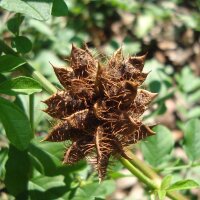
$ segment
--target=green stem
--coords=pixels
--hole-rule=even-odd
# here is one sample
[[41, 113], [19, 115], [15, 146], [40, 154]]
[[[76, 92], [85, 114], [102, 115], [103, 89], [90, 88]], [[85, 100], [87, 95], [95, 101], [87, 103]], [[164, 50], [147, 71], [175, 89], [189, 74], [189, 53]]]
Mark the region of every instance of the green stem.
[[[159, 189], [160, 182], [161, 178], [150, 167], [143, 162], [138, 159], [133, 155], [131, 156], [133, 161], [129, 161], [123, 158], [119, 159], [124, 166], [141, 181], [146, 184], [149, 188], [154, 189]], [[41, 85], [49, 94], [53, 94], [57, 91], [56, 87], [52, 84], [40, 73], [34, 69], [31, 65], [27, 64], [23, 65], [23, 70], [37, 80]], [[2, 41], [0, 39], [0, 48], [4, 53], [13, 55], [18, 56], [16, 52], [8, 46]], [[187, 200], [187, 198], [186, 198], [180, 194], [175, 192], [167, 192], [167, 196], [174, 200]], [[159, 180], [159, 185], [158, 183]]]
[[[127, 160], [129, 162], [125, 162], [120, 159], [120, 161], [124, 166], [126, 168], [141, 181], [146, 184], [141, 178], [140, 175], [138, 178], [137, 174], [135, 174], [133, 169], [130, 166], [130, 164], [138, 170], [144, 175], [142, 176], [147, 176], [147, 178], [154, 182], [155, 187], [156, 186], [160, 186], [162, 179], [149, 165], [145, 163], [140, 160], [130, 151], [129, 150], [128, 154], [131, 159], [130, 161]], [[177, 192], [167, 192], [167, 196], [171, 198], [173, 200], [189, 200], [181, 194]], [[157, 189], [155, 188], [150, 186], [152, 185], [147, 185], [152, 189]], [[126, 159], [123, 158], [123, 160], [126, 160]]]
[[180, 165], [182, 166], [170, 167], [163, 170], [164, 171], [175, 171], [185, 169], [192, 167], [191, 165]]
[[132, 164], [131, 165], [130, 161], [127, 160], [121, 157], [119, 159], [122, 164], [133, 174], [142, 182], [146, 184], [149, 188], [155, 190], [155, 189], [159, 189], [159, 185], [156, 184], [156, 183], [146, 176]]
[[28, 63], [24, 65], [22, 69], [27, 75], [31, 76], [40, 83], [40, 84], [49, 94], [53, 94], [57, 92], [57, 88], [46, 79], [41, 73], [36, 70], [30, 65]]
[[29, 113], [30, 123], [32, 128], [33, 134], [34, 132], [34, 94], [30, 94], [32, 95], [29, 95]]
[[130, 151], [129, 150], [128, 154], [131, 159], [130, 162], [132, 164], [142, 171], [146, 176], [152, 179], [157, 180], [158, 183], [162, 182], [161, 181], [161, 179], [159, 175], [147, 164], [143, 165], [145, 164], [139, 159]]

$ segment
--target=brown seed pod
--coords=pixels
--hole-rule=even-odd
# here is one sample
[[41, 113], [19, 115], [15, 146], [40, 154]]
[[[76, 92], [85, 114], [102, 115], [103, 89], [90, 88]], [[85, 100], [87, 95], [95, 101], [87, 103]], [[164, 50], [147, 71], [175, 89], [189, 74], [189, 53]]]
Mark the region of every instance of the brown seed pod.
[[58, 142], [68, 140], [72, 142], [70, 146], [66, 150], [64, 157], [63, 163], [69, 164], [73, 164], [86, 157], [90, 163], [95, 164], [101, 181], [105, 176], [110, 156], [121, 156], [128, 158], [126, 151], [129, 146], [149, 136], [155, 134], [150, 127], [143, 124], [140, 118], [151, 102], [157, 94], [144, 90], [139, 88], [146, 78], [148, 74], [142, 72], [146, 55], [130, 57], [125, 59], [122, 54], [121, 48], [116, 51], [110, 59], [106, 66], [102, 66], [92, 55], [86, 45], [83, 49], [75, 47], [73, 44], [70, 59], [70, 64], [71, 70], [64, 68], [58, 68], [54, 67], [55, 74], [65, 89], [63, 91], [59, 91], [44, 102], [48, 107], [44, 111], [54, 118], [61, 120], [46, 137], [44, 141]]

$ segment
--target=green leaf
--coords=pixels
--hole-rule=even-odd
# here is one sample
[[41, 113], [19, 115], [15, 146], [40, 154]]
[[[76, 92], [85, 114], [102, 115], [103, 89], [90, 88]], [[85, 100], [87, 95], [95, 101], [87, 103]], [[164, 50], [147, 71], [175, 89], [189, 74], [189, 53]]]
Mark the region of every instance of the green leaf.
[[53, 1], [52, 14], [54, 16], [66, 16], [68, 13], [67, 0], [55, 0]]
[[193, 103], [195, 103], [199, 101], [200, 97], [200, 91], [198, 88], [196, 91], [188, 94], [187, 96], [188, 102]]
[[200, 117], [200, 107], [194, 107], [188, 111], [187, 112], [187, 117], [188, 119]]
[[0, 57], [0, 72], [6, 72], [17, 69], [19, 67], [26, 63], [27, 62], [23, 59], [22, 58], [11, 55], [4, 55]]
[[161, 190], [157, 190], [157, 195], [158, 193], [159, 200], [164, 200], [164, 199], [166, 196], [166, 190], [160, 189]]
[[130, 38], [132, 37], [126, 37], [123, 42], [123, 52], [124, 54], [128, 54], [132, 55], [137, 53], [141, 51], [141, 44], [138, 42], [132, 42], [134, 41]]
[[31, 179], [30, 182], [34, 183], [36, 185], [40, 185], [40, 189], [42, 186], [43, 190], [44, 191], [45, 191], [50, 188], [57, 186], [65, 186], [64, 179], [65, 177], [61, 175], [52, 177], [48, 177], [44, 176], [41, 175]]
[[31, 78], [27, 77], [26, 77], [20, 76], [22, 77], [19, 77], [9, 80], [6, 81], [1, 84], [0, 85], [0, 93], [1, 93], [9, 95], [25, 94], [29, 95], [34, 93], [37, 92], [41, 92], [42, 90], [42, 89], [38, 82]]
[[[30, 19], [29, 22], [29, 28], [33, 28], [35, 31], [39, 31], [38, 32], [43, 34], [50, 39], [54, 37], [54, 32], [50, 26], [46, 23], [45, 22], [32, 19]], [[42, 51], [43, 50], [39, 51], [37, 55]]]
[[37, 158], [37, 157], [34, 156], [30, 153], [29, 152], [30, 161], [32, 165], [36, 170], [42, 174], [44, 174], [44, 168], [42, 164]]
[[32, 1], [26, 0], [4, 0], [0, 1], [0, 7], [12, 12], [21, 13], [29, 16], [38, 20], [48, 20], [51, 14], [51, 9], [53, 0], [36, 0]]
[[159, 125], [152, 129], [157, 133], [155, 134], [157, 135], [146, 138], [146, 141], [142, 141], [141, 144], [141, 149], [143, 153], [145, 160], [146, 160], [152, 165], [155, 167], [157, 167], [162, 163], [168, 161], [165, 159], [167, 159], [173, 148], [174, 142], [172, 136], [172, 134], [166, 127]]
[[[173, 83], [172, 79], [169, 75], [169, 72], [167, 71], [172, 71], [171, 66], [164, 65], [160, 63], [156, 60], [154, 59], [148, 60], [145, 64], [144, 70], [148, 72], [148, 71], [150, 72], [151, 70], [150, 77], [149, 75], [145, 82], [148, 85], [151, 92], [155, 92], [158, 93], [158, 96], [155, 101], [156, 102], [160, 101], [158, 105], [160, 105], [160, 103], [165, 101], [165, 100], [170, 98], [173, 94], [173, 89], [172, 91]], [[154, 66], [153, 68], [151, 67]]]
[[73, 198], [73, 200], [94, 200], [96, 198], [104, 198], [109, 195], [113, 192], [114, 192], [115, 188], [115, 182], [112, 180], [106, 180], [108, 181], [104, 181], [100, 184], [96, 182], [94, 182], [90, 184], [84, 185], [84, 186], [77, 189], [76, 193]]
[[[200, 86], [200, 81], [198, 77], [196, 77], [189, 66], [185, 66], [181, 71], [180, 73], [175, 76], [178, 83], [178, 85], [183, 92], [184, 90], [184, 93], [191, 93], [195, 91], [195, 90], [199, 90]], [[189, 83], [191, 84], [188, 84]]]
[[163, 189], [164, 190], [168, 188], [170, 184], [172, 179], [172, 175], [167, 175], [167, 177], [166, 175], [162, 181], [161, 185], [161, 189]]
[[24, 54], [29, 52], [32, 48], [32, 44], [30, 40], [26, 37], [22, 36], [16, 36], [18, 37], [14, 37], [12, 40], [12, 46], [17, 49], [17, 50], [19, 53], [23, 53]]
[[60, 176], [49, 177], [43, 176], [38, 176], [34, 178], [32, 178], [29, 182], [29, 191], [31, 199], [32, 200], [36, 200], [53, 199], [64, 200], [66, 199], [62, 197], [68, 190], [68, 189], [64, 181], [64, 176]]
[[8, 160], [6, 164], [6, 173], [5, 180], [6, 188], [8, 189], [9, 193], [15, 196], [16, 196], [23, 192], [27, 189], [29, 176], [31, 167], [27, 151], [19, 151], [18, 149], [11, 145], [9, 149], [8, 158]]
[[153, 27], [154, 23], [154, 17], [152, 15], [148, 14], [142, 14], [138, 16], [137, 21], [136, 27], [135, 29], [135, 33], [137, 37], [141, 38], [147, 35], [152, 27]]
[[65, 149], [64, 143], [59, 143], [39, 142], [38, 139], [36, 139], [32, 141], [30, 145], [29, 150], [32, 156], [34, 156], [40, 161], [43, 166], [44, 170], [44, 174], [48, 176], [53, 176], [63, 174], [63, 175], [67, 175], [72, 172], [83, 169], [86, 165], [85, 166], [85, 162], [80, 162], [75, 165], [70, 166], [62, 164], [63, 156]]
[[192, 180], [180, 180], [182, 181], [178, 181], [173, 184], [169, 187], [168, 186], [167, 191], [183, 190], [190, 189], [198, 187], [200, 187], [200, 185], [194, 181]]
[[186, 124], [184, 134], [184, 148], [188, 156], [192, 161], [196, 160], [200, 158], [200, 120], [198, 119], [190, 119]]
[[26, 115], [13, 103], [5, 99], [0, 97], [0, 111], [1, 109], [0, 115], [0, 119], [4, 127], [8, 138], [13, 145], [20, 150], [24, 150], [28, 148], [30, 141], [31, 140], [33, 136], [30, 124], [28, 119]]
[[29, 106], [27, 102], [26, 107], [25, 109], [25, 102], [22, 101], [21, 96], [23, 95], [17, 95], [16, 97], [15, 95], [15, 100], [12, 102], [16, 105], [25, 113], [28, 111], [28, 106]]
[[200, 28], [199, 28], [199, 15], [197, 15], [198, 16], [197, 18], [196, 15], [195, 15], [196, 13], [192, 13], [192, 11], [190, 15], [179, 14], [177, 15], [180, 20], [181, 21], [188, 27], [192, 29], [195, 29], [199, 31]]
[[5, 76], [1, 74], [0, 75], [0, 84], [5, 81], [7, 80], [6, 76]]
[[170, 19], [170, 18], [172, 14], [172, 10], [170, 9], [165, 9], [165, 8], [158, 5], [158, 4], [153, 3], [149, 3], [145, 5], [145, 11], [153, 16], [153, 18], [157, 21], [159, 20]]
[[17, 35], [19, 32], [19, 28], [24, 19], [24, 16], [19, 15], [21, 14], [17, 14], [7, 22], [7, 26], [10, 31], [14, 34]]

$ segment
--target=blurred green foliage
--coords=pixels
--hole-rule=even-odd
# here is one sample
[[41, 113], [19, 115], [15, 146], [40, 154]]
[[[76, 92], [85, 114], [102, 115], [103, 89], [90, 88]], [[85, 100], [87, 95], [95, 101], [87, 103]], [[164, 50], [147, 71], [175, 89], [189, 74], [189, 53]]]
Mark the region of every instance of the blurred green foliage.
[[[69, 55], [72, 42], [81, 47], [85, 41], [93, 51], [94, 55], [103, 61], [122, 45], [125, 55], [130, 54], [144, 53], [148, 52], [145, 70], [150, 73], [143, 87], [159, 94], [152, 106], [151, 111], [146, 113], [144, 120], [148, 123], [156, 122], [164, 125], [155, 126], [156, 136], [148, 138], [135, 148], [135, 152], [142, 152], [144, 158], [151, 166], [165, 177], [162, 183], [162, 190], [158, 192], [160, 199], [164, 198], [166, 188], [173, 190], [186, 189], [194, 186], [194, 182], [182, 182], [183, 178], [192, 179], [200, 184], [200, 136], [200, 78], [199, 60], [200, 50], [200, 0], [191, 1], [177, 0], [168, 1], [150, 0], [143, 1], [125, 0], [85, 0], [81, 1], [75, 0], [68, 1], [64, 0], [1, 0], [0, 5], [0, 37], [15, 50], [17, 55], [23, 56], [23, 59], [10, 54], [4, 47], [0, 45], [0, 122], [0, 176], [0, 190], [7, 195], [9, 199], [63, 199], [80, 200], [105, 199], [115, 191], [115, 179], [126, 176], [119, 172], [123, 167], [118, 163], [110, 166], [107, 180], [99, 185], [97, 179], [96, 173], [83, 161], [73, 166], [65, 166], [61, 164], [62, 154], [65, 144], [44, 144], [39, 142], [52, 125], [46, 121], [51, 120], [42, 112], [43, 106], [41, 102], [46, 96], [39, 83], [30, 77], [22, 76], [21, 67], [27, 61], [39, 71], [50, 81], [59, 87], [59, 83], [54, 74], [49, 62], [57, 66], [66, 66], [64, 59]], [[35, 95], [34, 112], [34, 121], [31, 122], [29, 114], [31, 94]], [[198, 199], [196, 195], [190, 191], [186, 193], [190, 199]], [[177, 148], [182, 150], [185, 157], [178, 157]], [[177, 129], [181, 133], [177, 140], [176, 133]], [[170, 113], [169, 103], [173, 109]]]

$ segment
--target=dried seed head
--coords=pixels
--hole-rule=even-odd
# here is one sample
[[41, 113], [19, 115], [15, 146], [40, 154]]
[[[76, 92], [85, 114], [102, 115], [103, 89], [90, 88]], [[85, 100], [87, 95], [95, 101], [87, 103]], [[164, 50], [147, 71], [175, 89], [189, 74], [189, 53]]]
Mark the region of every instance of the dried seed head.
[[146, 55], [130, 57], [126, 59], [123, 56], [121, 48], [116, 51], [110, 59], [107, 65], [102, 67], [100, 63], [93, 57], [86, 45], [83, 49], [78, 48], [73, 45], [70, 58], [70, 64], [71, 70], [64, 68], [54, 68], [55, 73], [65, 90], [59, 91], [44, 102], [49, 107], [44, 111], [51, 116], [60, 120], [60, 121], [47, 136], [44, 141], [58, 142], [68, 140], [72, 142], [70, 147], [66, 149], [64, 157], [63, 163], [70, 164], [74, 164], [85, 157], [91, 164], [96, 165], [100, 181], [105, 177], [106, 171], [110, 156], [115, 155], [119, 155], [129, 159], [126, 153], [127, 148], [145, 138], [154, 134], [150, 127], [143, 124], [140, 117], [157, 94], [139, 88], [146, 78], [148, 74], [142, 72]]

